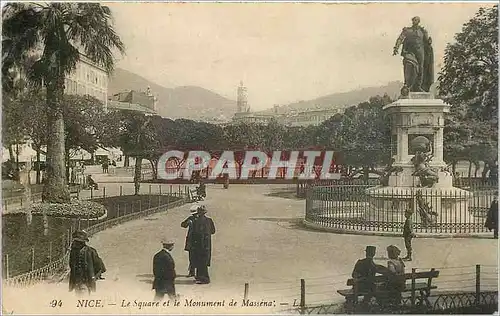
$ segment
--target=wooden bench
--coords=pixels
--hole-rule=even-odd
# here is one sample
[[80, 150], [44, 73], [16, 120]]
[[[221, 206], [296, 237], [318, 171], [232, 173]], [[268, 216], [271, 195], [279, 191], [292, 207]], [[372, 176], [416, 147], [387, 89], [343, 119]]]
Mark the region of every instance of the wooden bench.
[[[432, 279], [439, 277], [439, 272], [433, 268], [428, 271], [405, 273], [405, 287], [402, 293], [411, 293], [411, 299], [414, 303], [417, 299], [420, 306], [425, 303], [428, 306], [430, 306], [429, 297], [432, 289], [437, 289], [437, 285], [432, 285]], [[345, 297], [348, 308], [352, 307], [357, 304], [358, 298], [359, 296], [372, 295], [375, 297], [385, 294], [385, 291], [379, 287], [387, 282], [387, 276], [381, 275], [376, 275], [374, 281], [376, 290], [371, 292], [367, 291], [357, 290], [356, 281], [352, 278], [347, 280], [347, 285], [353, 287], [349, 289], [338, 290], [337, 292], [341, 295]]]
[[77, 197], [79, 196], [79, 192], [80, 192], [82, 188], [81, 189], [81, 185], [69, 185], [69, 189], [70, 195], [76, 195]]

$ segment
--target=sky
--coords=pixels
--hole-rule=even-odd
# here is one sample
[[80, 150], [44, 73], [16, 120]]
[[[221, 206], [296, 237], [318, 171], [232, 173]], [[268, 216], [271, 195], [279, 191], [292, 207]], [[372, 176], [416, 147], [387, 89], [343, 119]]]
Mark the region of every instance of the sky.
[[278, 3], [105, 3], [112, 9], [115, 27], [126, 47], [126, 56], [118, 56], [117, 66], [135, 73], [165, 87], [198, 86], [211, 90], [231, 99], [236, 99], [236, 90], [241, 80], [248, 89], [248, 101], [253, 111], [269, 108], [276, 104], [285, 104], [301, 100], [308, 100], [328, 94], [353, 90], [363, 87], [384, 85], [390, 81], [403, 80], [401, 56], [392, 56], [394, 44], [403, 27], [410, 25], [412, 16], [420, 16], [422, 26], [426, 28], [433, 40], [436, 73], [439, 70], [447, 43], [453, 42], [454, 36], [481, 6], [492, 6], [486, 3], [378, 3], [364, 4]]

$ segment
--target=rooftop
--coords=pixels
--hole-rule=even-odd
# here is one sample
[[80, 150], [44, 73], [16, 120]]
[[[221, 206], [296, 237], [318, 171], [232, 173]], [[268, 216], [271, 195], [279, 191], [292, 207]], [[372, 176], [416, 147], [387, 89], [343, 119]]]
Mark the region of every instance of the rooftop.
[[121, 110], [125, 110], [141, 112], [145, 113], [156, 114], [156, 111], [142, 105], [134, 103], [122, 102], [117, 101], [113, 100], [108, 100], [108, 104], [107, 105], [108, 109]]

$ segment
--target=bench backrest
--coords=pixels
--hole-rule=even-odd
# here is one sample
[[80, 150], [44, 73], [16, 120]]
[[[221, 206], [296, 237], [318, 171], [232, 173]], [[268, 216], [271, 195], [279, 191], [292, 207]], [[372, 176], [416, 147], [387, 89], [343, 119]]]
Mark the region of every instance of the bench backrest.
[[[420, 279], [427, 279], [428, 281], [428, 288], [429, 286], [430, 288], [432, 279], [438, 277], [439, 275], [439, 271], [433, 268], [429, 271], [427, 271], [415, 272], [414, 277], [413, 277], [411, 272], [409, 273], [405, 273], [405, 280], [411, 280], [414, 278], [415, 280]], [[379, 283], [383, 282], [387, 280], [387, 276], [381, 275], [377, 275], [374, 279], [374, 283]], [[347, 285], [349, 286], [353, 286], [355, 282], [353, 278], [351, 278], [347, 280]]]

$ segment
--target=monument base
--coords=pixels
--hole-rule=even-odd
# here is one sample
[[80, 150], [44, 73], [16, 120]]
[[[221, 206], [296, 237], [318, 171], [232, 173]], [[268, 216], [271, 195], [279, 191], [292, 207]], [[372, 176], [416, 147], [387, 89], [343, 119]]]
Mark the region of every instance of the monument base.
[[[403, 170], [397, 174], [395, 173], [389, 176], [388, 187], [405, 187], [407, 188], [412, 187], [420, 187], [420, 178], [412, 175], [414, 172], [414, 165], [394, 165], [397, 167], [401, 167]], [[452, 188], [453, 182], [453, 177], [449, 172], [437, 171], [439, 179], [434, 185], [433, 188], [438, 188], [443, 189]]]
[[404, 223], [405, 219], [405, 211], [409, 209], [414, 210], [412, 219], [414, 223], [422, 225], [438, 225], [454, 223], [475, 223], [474, 218], [468, 209], [469, 200], [473, 197], [471, 192], [452, 187], [446, 188], [435, 187], [431, 188], [405, 187], [380, 187], [368, 188], [366, 192], [369, 197], [370, 206], [363, 215], [364, 220], [369, 221], [395, 223]]

